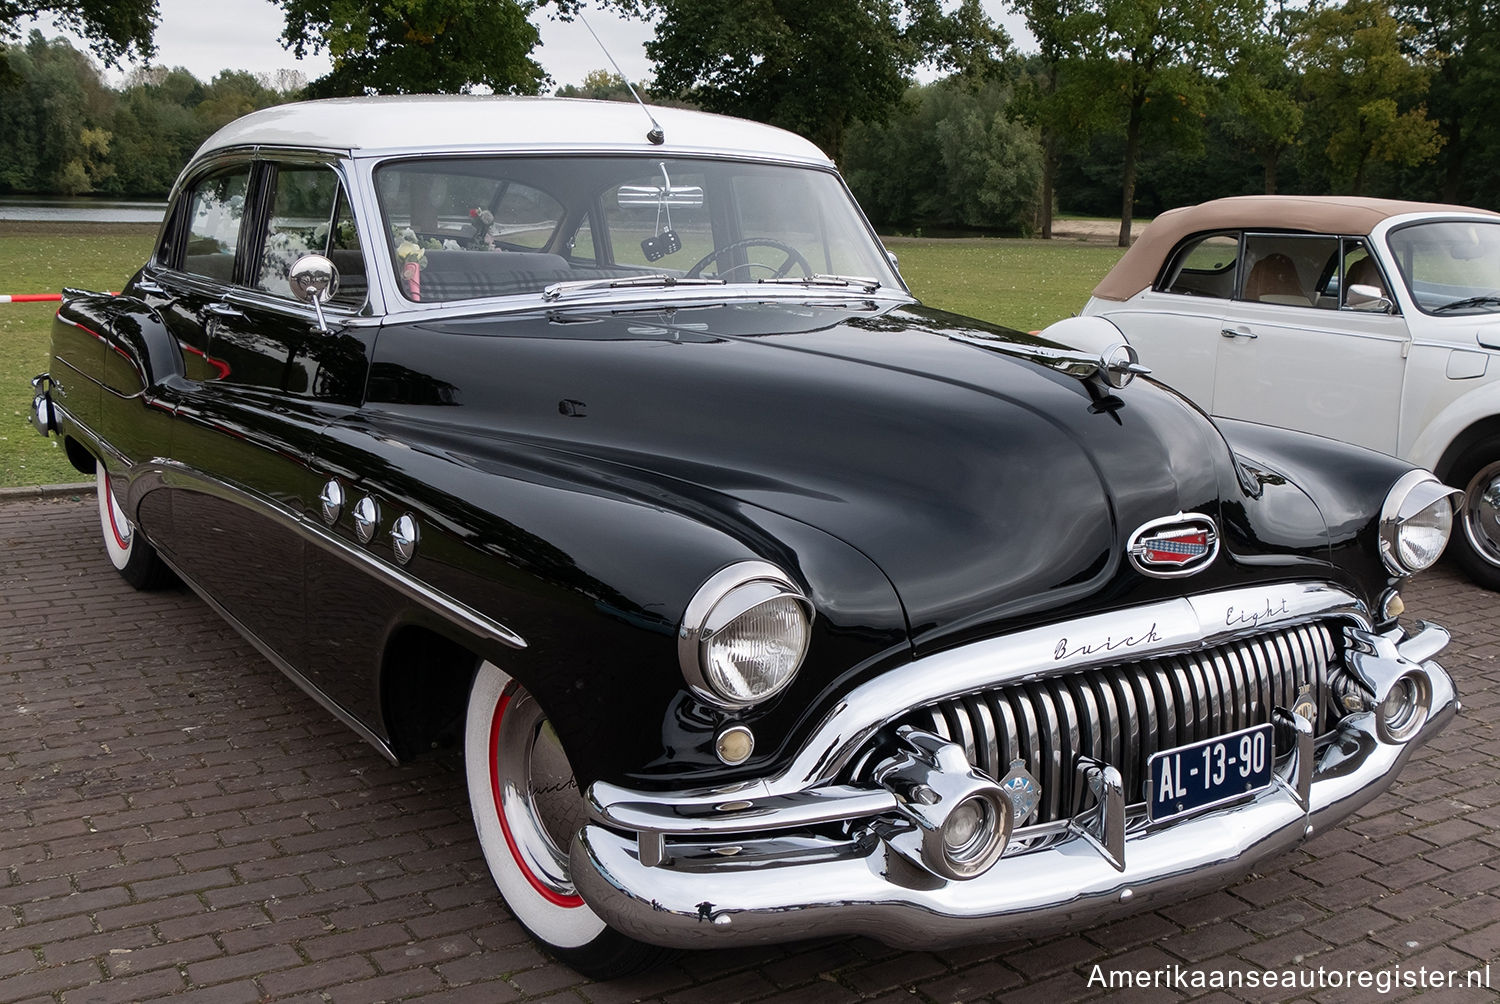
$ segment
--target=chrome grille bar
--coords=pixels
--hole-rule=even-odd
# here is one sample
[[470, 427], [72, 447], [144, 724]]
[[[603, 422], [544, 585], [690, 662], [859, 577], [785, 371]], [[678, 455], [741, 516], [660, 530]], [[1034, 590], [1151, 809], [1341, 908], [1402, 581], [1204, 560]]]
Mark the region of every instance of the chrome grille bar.
[[1334, 706], [1329, 693], [1329, 665], [1341, 658], [1333, 627], [1322, 621], [1238, 639], [1209, 648], [1027, 681], [965, 695], [916, 711], [902, 720], [962, 745], [973, 764], [993, 778], [1003, 778], [1017, 759], [1040, 782], [1043, 794], [1037, 824], [1071, 817], [1082, 809], [1086, 793], [1075, 784], [1075, 763], [1080, 756], [1118, 767], [1129, 802], [1143, 801], [1147, 762], [1154, 753], [1271, 721], [1274, 707], [1292, 708], [1306, 687], [1317, 708], [1317, 731], [1327, 731], [1332, 726]]

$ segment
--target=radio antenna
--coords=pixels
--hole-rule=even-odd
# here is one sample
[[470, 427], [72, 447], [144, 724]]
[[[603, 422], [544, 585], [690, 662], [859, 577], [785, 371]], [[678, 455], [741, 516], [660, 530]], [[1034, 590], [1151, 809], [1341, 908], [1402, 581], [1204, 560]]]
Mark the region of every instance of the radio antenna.
[[580, 10], [577, 15], [606, 56], [617, 74], [624, 82], [631, 95], [653, 126], [645, 138], [654, 145], [664, 144], [664, 132], [616, 61]]

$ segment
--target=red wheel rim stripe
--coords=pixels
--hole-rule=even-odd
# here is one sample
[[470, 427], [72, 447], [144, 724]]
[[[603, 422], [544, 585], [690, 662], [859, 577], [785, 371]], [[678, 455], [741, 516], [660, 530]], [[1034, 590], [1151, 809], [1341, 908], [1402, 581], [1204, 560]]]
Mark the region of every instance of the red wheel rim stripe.
[[570, 909], [584, 906], [584, 900], [576, 895], [569, 896], [560, 894], [546, 885], [534, 874], [521, 854], [508, 824], [502, 802], [498, 772], [498, 747], [501, 722], [511, 697], [507, 694], [501, 697], [494, 716], [489, 743], [489, 770], [493, 803], [507, 847], [521, 872], [533, 889], [547, 901], [557, 906]]
[[129, 548], [130, 542], [120, 532], [115, 517], [115, 511], [116, 505], [113, 497], [111, 483], [107, 472], [104, 477], [105, 499], [105, 506], [111, 531], [119, 547], [124, 550]]

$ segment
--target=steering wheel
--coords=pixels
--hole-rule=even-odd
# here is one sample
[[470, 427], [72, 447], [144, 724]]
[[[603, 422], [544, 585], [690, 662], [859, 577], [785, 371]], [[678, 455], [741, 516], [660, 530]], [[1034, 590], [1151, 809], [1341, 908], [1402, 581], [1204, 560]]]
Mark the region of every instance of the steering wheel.
[[735, 251], [757, 246], [769, 247], [785, 253], [785, 261], [777, 268], [760, 262], [749, 261], [731, 267], [724, 272], [717, 273], [720, 278], [741, 268], [762, 267], [772, 271], [772, 278], [780, 278], [786, 275], [794, 265], [800, 266], [807, 277], [815, 274], [807, 261], [795, 248], [780, 241], [768, 238], [745, 238], [716, 248], [698, 261], [686, 272], [686, 278], [700, 278], [703, 268], [725, 255]]

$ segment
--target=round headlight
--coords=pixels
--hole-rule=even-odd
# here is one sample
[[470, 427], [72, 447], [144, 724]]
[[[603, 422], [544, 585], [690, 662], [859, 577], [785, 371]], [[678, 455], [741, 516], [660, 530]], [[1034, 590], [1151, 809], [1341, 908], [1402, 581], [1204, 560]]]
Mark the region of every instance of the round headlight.
[[765, 562], [742, 562], [722, 570], [702, 585], [687, 607], [679, 634], [679, 660], [687, 684], [698, 694], [723, 707], [742, 708], [772, 696], [788, 686], [804, 657], [811, 637], [811, 604], [783, 572]]
[[1380, 527], [1380, 546], [1386, 567], [1396, 575], [1410, 575], [1429, 567], [1439, 558], [1451, 534], [1454, 508], [1461, 493], [1444, 485], [1426, 471], [1414, 470], [1401, 477], [1388, 493], [1382, 512]]

